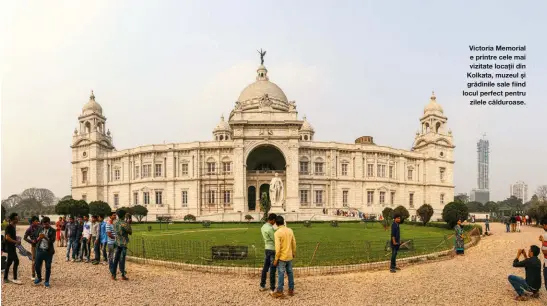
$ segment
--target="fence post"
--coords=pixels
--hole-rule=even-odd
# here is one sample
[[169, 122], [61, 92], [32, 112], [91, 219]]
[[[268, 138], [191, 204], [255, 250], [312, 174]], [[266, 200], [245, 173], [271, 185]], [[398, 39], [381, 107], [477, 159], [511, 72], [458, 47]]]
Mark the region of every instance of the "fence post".
[[142, 251], [142, 255], [144, 259], [146, 259], [145, 250], [144, 238], [141, 237]]
[[320, 244], [320, 242], [318, 242], [315, 249], [311, 259], [310, 262], [310, 267], [315, 257], [317, 251]]

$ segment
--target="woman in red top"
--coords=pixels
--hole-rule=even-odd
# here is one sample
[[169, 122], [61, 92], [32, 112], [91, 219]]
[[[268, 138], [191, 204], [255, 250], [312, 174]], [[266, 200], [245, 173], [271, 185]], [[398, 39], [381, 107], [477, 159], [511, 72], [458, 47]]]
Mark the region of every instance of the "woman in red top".
[[57, 247], [60, 247], [61, 245], [61, 229], [62, 217], [59, 217], [59, 219], [56, 223], [56, 235]]

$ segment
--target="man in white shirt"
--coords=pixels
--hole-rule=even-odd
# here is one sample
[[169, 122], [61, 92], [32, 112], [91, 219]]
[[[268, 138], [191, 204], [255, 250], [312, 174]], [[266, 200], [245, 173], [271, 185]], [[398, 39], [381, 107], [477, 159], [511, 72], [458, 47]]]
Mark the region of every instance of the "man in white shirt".
[[83, 257], [85, 253], [86, 259], [86, 263], [90, 263], [90, 248], [89, 244], [91, 236], [91, 223], [89, 220], [89, 216], [85, 214], [84, 218], [83, 231], [82, 233], [80, 253], [80, 260], [84, 261], [83, 260]]

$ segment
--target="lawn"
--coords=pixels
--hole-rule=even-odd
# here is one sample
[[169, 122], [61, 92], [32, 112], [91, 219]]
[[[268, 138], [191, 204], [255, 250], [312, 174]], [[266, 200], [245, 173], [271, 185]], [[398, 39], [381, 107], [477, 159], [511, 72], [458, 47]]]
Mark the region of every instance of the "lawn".
[[[264, 254], [264, 246], [260, 230], [261, 224], [254, 223], [212, 224], [206, 229], [200, 222], [190, 224], [175, 224], [167, 225], [151, 224], [133, 225], [134, 231], [129, 247], [129, 255], [162, 260], [199, 264], [261, 267]], [[385, 251], [386, 243], [390, 238], [390, 231], [383, 228], [380, 223], [370, 223], [366, 226], [362, 223], [339, 223], [339, 227], [333, 227], [328, 223], [313, 223], [309, 228], [301, 223], [288, 224], [293, 229], [297, 243], [296, 257], [294, 261], [294, 266], [312, 266], [352, 264], [389, 260], [390, 251]], [[449, 249], [453, 246], [452, 230], [433, 227], [426, 227], [402, 224], [401, 229], [401, 240], [412, 240], [414, 250], [400, 250], [399, 258]], [[212, 260], [211, 247], [221, 245], [244, 246], [248, 248], [247, 258], [238, 260]], [[148, 226], [153, 228], [148, 232]]]

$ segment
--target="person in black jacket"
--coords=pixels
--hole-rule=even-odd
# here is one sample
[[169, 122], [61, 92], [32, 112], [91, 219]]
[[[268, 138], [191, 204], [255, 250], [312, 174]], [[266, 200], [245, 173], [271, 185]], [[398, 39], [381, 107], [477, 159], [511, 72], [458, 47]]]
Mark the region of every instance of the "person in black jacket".
[[78, 217], [76, 222], [75, 241], [76, 245], [75, 246], [76, 254], [76, 258], [72, 260], [76, 262], [80, 262], [82, 261], [80, 258], [80, 253], [83, 252], [83, 251], [80, 245], [82, 240], [83, 228], [83, 219], [80, 215], [80, 217]]
[[[527, 297], [523, 294], [527, 291], [532, 293], [532, 297], [536, 298], [539, 297], [539, 290], [541, 286], [541, 262], [537, 256], [540, 254], [540, 248], [535, 245], [531, 245], [527, 255], [525, 249], [519, 249], [513, 263], [513, 267], [525, 267], [525, 279], [521, 277], [513, 275], [509, 275], [508, 280], [518, 294], [515, 300], [522, 301], [527, 300]], [[524, 256], [524, 260], [520, 261], [519, 259], [522, 254]]]
[[42, 282], [42, 263], [45, 262], [45, 280], [44, 284], [46, 288], [49, 288], [50, 286], [49, 282], [51, 273], [51, 266], [54, 253], [55, 253], [54, 246], [56, 238], [56, 230], [50, 226], [50, 218], [45, 216], [42, 220], [42, 226], [37, 231], [35, 236], [39, 237], [35, 240], [36, 246], [36, 257], [35, 268], [37, 277], [34, 282], [35, 286]]
[[400, 237], [400, 227], [401, 217], [398, 215], [394, 215], [394, 218], [391, 229], [391, 240], [390, 238], [392, 252], [390, 268], [390, 272], [394, 273], [398, 270], [400, 270], [401, 269], [396, 266], [396, 258], [400, 245], [401, 242]]

